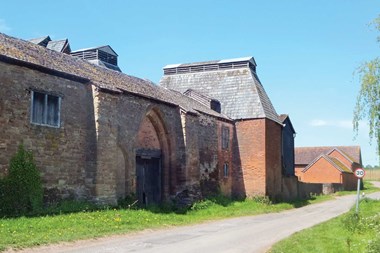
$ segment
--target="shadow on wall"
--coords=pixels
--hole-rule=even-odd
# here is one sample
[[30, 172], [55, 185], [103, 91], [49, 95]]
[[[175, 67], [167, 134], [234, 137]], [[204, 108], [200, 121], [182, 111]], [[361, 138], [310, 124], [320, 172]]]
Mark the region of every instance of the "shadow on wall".
[[232, 174], [231, 197], [235, 199], [242, 199], [246, 197], [246, 194], [244, 181], [244, 177], [242, 169], [240, 156], [239, 145], [238, 141], [237, 134], [236, 126], [234, 126], [234, 130], [233, 132], [234, 134], [232, 144], [233, 154], [232, 158], [233, 168]]

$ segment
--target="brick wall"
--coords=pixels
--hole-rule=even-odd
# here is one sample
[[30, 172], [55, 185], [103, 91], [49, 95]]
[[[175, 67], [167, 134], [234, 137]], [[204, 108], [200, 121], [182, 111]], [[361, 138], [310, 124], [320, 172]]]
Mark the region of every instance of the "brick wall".
[[265, 147], [266, 153], [266, 194], [271, 197], [280, 199], [281, 197], [282, 172], [281, 155], [281, 148], [282, 142], [281, 138], [282, 134], [281, 129], [281, 125], [277, 123], [270, 120], [265, 119], [266, 134], [266, 143]]
[[[244, 187], [245, 194], [248, 196], [261, 195], [267, 195], [274, 197], [281, 194], [281, 126], [273, 121], [265, 119], [255, 119], [236, 122], [237, 142], [240, 158], [241, 170], [240, 177], [238, 174], [234, 180], [239, 181], [234, 183], [235, 185], [242, 184]], [[238, 166], [236, 170], [240, 170]]]
[[307, 166], [301, 165], [295, 165], [295, 175], [300, 178], [301, 178], [303, 173], [302, 172], [305, 168]]
[[[2, 127], [0, 131], [0, 176], [4, 176], [7, 172], [10, 157], [16, 152], [18, 144], [23, 142], [27, 149], [32, 149], [43, 178], [44, 185], [51, 200], [62, 198], [91, 199], [100, 203], [116, 203], [117, 198], [122, 198], [136, 191], [136, 150], [140, 148], [160, 149], [162, 153], [162, 191], [163, 199], [167, 199], [189, 185], [197, 185], [202, 179], [205, 187], [212, 191], [220, 191], [226, 195], [277, 195], [281, 188], [281, 169], [280, 165], [281, 149], [281, 131], [279, 125], [266, 119], [249, 120], [237, 122], [236, 126], [231, 122], [204, 115], [181, 112], [179, 107], [159, 102], [127, 93], [114, 93], [96, 88], [90, 84], [84, 84], [22, 67], [0, 63], [0, 123]], [[30, 88], [58, 94], [62, 97], [61, 118], [61, 126], [57, 128], [35, 125], [30, 123], [30, 111], [31, 99]], [[222, 128], [229, 129], [228, 149], [222, 147]], [[224, 176], [224, 163], [229, 165], [229, 175]]]
[[342, 178], [342, 173], [332, 165], [326, 160], [322, 158], [320, 158], [317, 162], [312, 165], [302, 176], [302, 182], [319, 183], [343, 183]]
[[[218, 121], [217, 129], [218, 133], [218, 157], [219, 183], [221, 192], [226, 196], [232, 196], [232, 183], [233, 171], [235, 170], [232, 158], [233, 156], [234, 148], [233, 144], [234, 142], [233, 137], [234, 139], [234, 133], [235, 129], [233, 124], [229, 122]], [[223, 147], [223, 132], [228, 128], [228, 147]], [[227, 167], [227, 175], [225, 175], [224, 168], [225, 164]]]
[[[241, 169], [238, 169], [240, 175], [237, 175], [233, 178], [238, 182], [235, 182], [235, 189], [243, 188], [237, 184], [243, 184], [245, 195], [249, 196], [260, 195], [266, 195], [266, 181], [265, 158], [265, 119], [258, 119], [256, 120], [249, 120], [239, 121], [235, 123], [237, 136], [237, 142], [240, 158]], [[235, 193], [239, 195], [239, 192]]]

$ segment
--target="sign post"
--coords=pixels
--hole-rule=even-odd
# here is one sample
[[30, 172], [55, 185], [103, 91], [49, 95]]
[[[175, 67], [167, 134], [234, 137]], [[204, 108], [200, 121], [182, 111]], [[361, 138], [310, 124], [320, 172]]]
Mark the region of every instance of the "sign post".
[[360, 183], [361, 179], [365, 176], [365, 172], [364, 169], [360, 168], [357, 168], [354, 172], [355, 176], [358, 178], [357, 185], [357, 192], [356, 209], [356, 213], [357, 215], [359, 211], [359, 207], [360, 191]]

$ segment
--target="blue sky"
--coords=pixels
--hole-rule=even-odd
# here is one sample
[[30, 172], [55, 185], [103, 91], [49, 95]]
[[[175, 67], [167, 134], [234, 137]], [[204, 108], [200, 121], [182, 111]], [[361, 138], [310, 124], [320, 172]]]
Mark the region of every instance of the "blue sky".
[[253, 56], [258, 64], [257, 71], [261, 81], [278, 113], [288, 113], [297, 132], [296, 146], [361, 145], [364, 164], [379, 165], [375, 150], [375, 145], [369, 146], [368, 129], [364, 121], [361, 125], [358, 137], [353, 141], [352, 116], [359, 84], [353, 73], [360, 64], [379, 55], [379, 46], [376, 42], [377, 32], [367, 24], [380, 14], [380, 0], [309, 0], [279, 1], [233, 0], [151, 1], [108, 0], [46, 1], [35, 0], [31, 1], [12, 0], [3, 2], [0, 11], [0, 32], [23, 39], [27, 39], [49, 35], [54, 39], [69, 38], [72, 50], [109, 44], [119, 55], [119, 65], [124, 73], [148, 79], [158, 83], [163, 72], [162, 67], [169, 64]]

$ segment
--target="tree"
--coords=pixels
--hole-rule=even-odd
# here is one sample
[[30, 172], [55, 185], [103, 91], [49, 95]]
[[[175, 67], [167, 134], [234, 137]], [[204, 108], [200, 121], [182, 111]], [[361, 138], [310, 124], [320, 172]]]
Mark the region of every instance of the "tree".
[[[364, 119], [368, 120], [370, 141], [374, 139], [377, 145], [377, 153], [380, 158], [380, 57], [376, 57], [376, 58], [370, 61], [364, 63], [358, 68], [357, 72], [359, 75], [360, 83], [361, 85], [356, 104], [354, 111], [354, 117], [353, 121], [354, 127], [354, 131], [358, 134], [359, 122]], [[380, 31], [380, 14], [379, 17], [373, 21], [372, 25], [373, 24], [378, 31]], [[380, 35], [377, 39], [380, 44]]]

